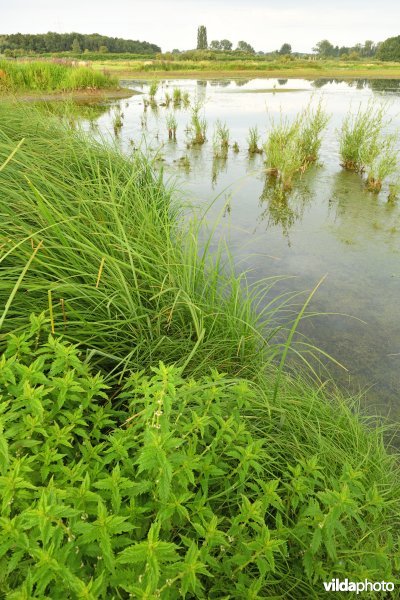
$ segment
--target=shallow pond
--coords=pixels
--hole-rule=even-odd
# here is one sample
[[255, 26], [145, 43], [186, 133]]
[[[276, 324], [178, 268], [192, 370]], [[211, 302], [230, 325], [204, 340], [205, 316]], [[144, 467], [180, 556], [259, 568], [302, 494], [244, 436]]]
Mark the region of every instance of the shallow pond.
[[[335, 378], [350, 390], [365, 390], [370, 412], [376, 410], [397, 420], [400, 415], [400, 201], [388, 203], [388, 189], [384, 186], [379, 195], [368, 193], [360, 175], [343, 171], [339, 162], [337, 130], [350, 107], [355, 111], [372, 96], [388, 102], [388, 113], [393, 117], [390, 130], [400, 128], [400, 82], [391, 80], [341, 82], [324, 80], [315, 81], [295, 80], [254, 79], [201, 81], [187, 80], [166, 80], [160, 83], [155, 106], [144, 109], [144, 98], [148, 96], [149, 82], [133, 81], [123, 83], [146, 95], [138, 95], [115, 104], [97, 120], [101, 132], [112, 132], [114, 119], [121, 111], [122, 127], [118, 129], [118, 141], [126, 151], [141, 144], [157, 152], [166, 174], [179, 178], [186, 195], [192, 201], [206, 205], [216, 198], [208, 214], [210, 222], [220, 219], [216, 235], [229, 237], [229, 245], [239, 269], [251, 269], [251, 277], [259, 279], [272, 275], [284, 275], [290, 277], [275, 287], [277, 294], [287, 290], [310, 290], [326, 274], [325, 280], [312, 300], [312, 311], [331, 314], [304, 320], [302, 330], [314, 344], [340, 361], [349, 371], [329, 367]], [[293, 191], [284, 202], [278, 201], [271, 191], [261, 155], [249, 156], [246, 143], [249, 127], [257, 126], [264, 142], [272, 118], [278, 118], [280, 113], [291, 118], [309, 102], [311, 96], [321, 100], [331, 118], [323, 137], [319, 163], [298, 180]], [[168, 92], [171, 96], [176, 87], [205, 102], [202, 111], [208, 122], [207, 141], [203, 146], [187, 147], [191, 135], [186, 131], [191, 117], [190, 109], [160, 106]], [[226, 160], [213, 158], [213, 129], [217, 119], [225, 121], [230, 130], [230, 141], [240, 145], [236, 154], [231, 147]], [[172, 111], [178, 123], [176, 142], [168, 139], [166, 116]]]

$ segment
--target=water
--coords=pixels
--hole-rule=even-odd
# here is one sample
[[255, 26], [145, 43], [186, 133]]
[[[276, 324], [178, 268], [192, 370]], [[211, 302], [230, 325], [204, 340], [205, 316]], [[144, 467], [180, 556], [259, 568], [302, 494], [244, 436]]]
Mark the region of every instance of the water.
[[[210, 222], [220, 219], [216, 235], [226, 236], [239, 269], [251, 269], [251, 276], [258, 279], [273, 275], [286, 275], [290, 277], [276, 287], [276, 294], [288, 290], [311, 290], [322, 277], [327, 276], [312, 301], [312, 311], [332, 314], [307, 319], [301, 326], [312, 342], [341, 362], [347, 370], [330, 368], [335, 377], [347, 390], [365, 390], [368, 409], [399, 419], [400, 359], [400, 202], [388, 202], [388, 188], [384, 186], [379, 196], [369, 193], [359, 175], [343, 171], [339, 161], [337, 131], [350, 106], [355, 110], [372, 96], [389, 102], [388, 113], [392, 118], [389, 129], [394, 132], [400, 125], [400, 82], [391, 80], [343, 82], [327, 81], [253, 79], [220, 81], [164, 80], [156, 96], [158, 105], [175, 86], [204, 102], [204, 114], [208, 121], [207, 142], [203, 147], [187, 148], [190, 135], [184, 132], [190, 120], [190, 110], [175, 109], [178, 126], [176, 143], [167, 139], [166, 114], [173, 108], [143, 109], [143, 94], [120, 102], [124, 124], [118, 136], [123, 149], [127, 151], [144, 143], [157, 154], [167, 176], [178, 177], [188, 199], [205, 206], [216, 199], [208, 214]], [[309, 102], [311, 96], [322, 99], [331, 120], [324, 134], [319, 166], [315, 166], [301, 178], [285, 204], [276, 200], [267, 184], [262, 155], [248, 156], [246, 141], [249, 127], [257, 125], [264, 141], [272, 118], [278, 118], [280, 112], [292, 119]], [[212, 138], [214, 125], [218, 119], [225, 121], [231, 131], [231, 143], [237, 142], [240, 149], [236, 155], [230, 148], [227, 160], [213, 160]], [[98, 119], [100, 130], [111, 132], [115, 105]], [[149, 86], [147, 82], [124, 82], [139, 92], [148, 93]]]

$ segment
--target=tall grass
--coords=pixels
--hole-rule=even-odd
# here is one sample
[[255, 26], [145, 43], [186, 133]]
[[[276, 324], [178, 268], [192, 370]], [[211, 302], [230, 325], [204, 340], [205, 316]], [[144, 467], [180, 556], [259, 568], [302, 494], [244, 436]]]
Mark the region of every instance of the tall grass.
[[249, 132], [247, 140], [248, 144], [248, 150], [249, 154], [251, 154], [262, 153], [262, 149], [259, 145], [260, 139], [260, 134], [259, 134], [257, 126], [249, 128]]
[[177, 122], [176, 117], [172, 113], [167, 116], [166, 121], [168, 132], [169, 139], [171, 139], [176, 140]]
[[118, 87], [118, 80], [110, 75], [95, 71], [87, 67], [78, 67], [62, 64], [46, 62], [31, 62], [25, 63], [0, 60], [0, 93], [13, 93], [31, 91], [41, 91], [45, 92], [56, 91], [69, 91], [87, 89], [98, 89], [114, 87]]
[[383, 181], [395, 172], [397, 168], [397, 153], [396, 148], [397, 134], [385, 135], [385, 131], [391, 120], [386, 116], [388, 107], [387, 103], [377, 104], [374, 100], [370, 100], [364, 108], [360, 104], [356, 113], [349, 111], [344, 120], [339, 135], [341, 164], [346, 169], [361, 173], [367, 172], [367, 186], [370, 191], [380, 192]]
[[293, 124], [281, 116], [280, 121], [273, 124], [266, 143], [264, 147], [266, 158], [267, 171], [269, 175], [277, 177], [281, 183], [283, 190], [290, 190], [293, 185], [293, 177], [300, 169], [302, 165], [302, 158], [299, 151], [299, 141], [300, 125], [297, 119]]
[[196, 145], [200, 145], [204, 144], [206, 140], [207, 122], [205, 118], [200, 116], [200, 111], [202, 107], [201, 102], [197, 102], [192, 106], [191, 126], [193, 134], [192, 140], [192, 144]]
[[155, 80], [151, 82], [149, 89], [149, 93], [150, 99], [154, 99], [159, 87], [159, 82], [156, 80]]
[[317, 160], [321, 144], [322, 132], [330, 119], [323, 109], [321, 100], [314, 109], [312, 99], [305, 109], [297, 115], [293, 122], [289, 122], [289, 120], [281, 115], [279, 122], [272, 122], [270, 133], [264, 148], [266, 156], [267, 173], [277, 177], [284, 191], [292, 189], [294, 176], [300, 172], [304, 172], [311, 164]]
[[1, 195], [2, 235], [6, 242], [1, 259], [0, 304], [4, 303], [34, 248], [42, 241], [43, 248], [24, 277], [23, 291], [14, 301], [9, 327], [17, 330], [32, 309], [39, 311], [48, 309], [48, 290], [52, 290], [55, 330], [91, 349], [98, 358], [117, 363], [127, 361], [138, 366], [157, 362], [161, 358], [168, 362], [190, 363], [193, 368], [198, 364], [214, 364], [224, 370], [251, 371], [259, 366], [265, 343], [253, 332], [262, 315], [257, 316], [253, 301], [245, 298], [245, 281], [232, 276], [232, 270], [222, 273], [222, 255], [212, 258], [201, 248], [196, 223], [192, 223], [189, 231], [181, 229], [179, 206], [171, 201], [171, 193], [153, 171], [152, 166], [136, 152], [128, 161], [114, 148], [88, 142], [83, 133], [61, 129], [51, 118], [30, 110], [2, 105], [0, 109], [0, 162], [23, 136], [27, 140], [1, 175]]
[[180, 107], [182, 100], [182, 93], [181, 89], [176, 87], [177, 88], [173, 88], [173, 101], [174, 107]]
[[215, 129], [213, 139], [213, 146], [214, 158], [221, 158], [226, 159], [228, 154], [230, 134], [229, 129], [226, 124], [218, 120], [215, 125]]
[[[1, 216], [0, 273], [0, 345], [7, 336], [5, 383], [8, 398], [25, 389], [28, 421], [23, 420], [13, 401], [4, 405], [11, 410], [10, 453], [14, 462], [16, 425], [23, 444], [26, 422], [43, 438], [42, 424], [32, 415], [47, 414], [45, 425], [66, 447], [68, 468], [60, 468], [62, 458], [47, 464], [47, 455], [27, 445], [37, 468], [23, 473], [36, 484], [18, 491], [21, 504], [5, 505], [8, 511], [21, 511], [31, 494], [39, 509], [27, 508], [26, 523], [49, 548], [27, 546], [24, 535], [16, 540], [40, 575], [43, 594], [52, 585], [60, 563], [41, 560], [54, 551], [61, 561], [64, 550], [81, 544], [79, 557], [65, 550], [71, 570], [85, 578], [87, 597], [95, 576], [101, 599], [122, 582], [124, 590], [142, 593], [150, 572], [158, 584], [161, 570], [177, 566], [170, 582], [177, 594], [183, 567], [195, 583], [198, 572], [202, 595], [252, 597], [319, 598], [323, 582], [333, 577], [391, 581], [398, 565], [399, 499], [399, 466], [383, 445], [384, 429], [359, 419], [357, 403], [348, 404], [337, 390], [313, 384], [296, 370], [289, 376], [284, 367], [290, 344], [275, 341], [276, 312], [286, 308], [292, 319], [287, 340], [293, 340], [297, 325], [317, 286], [298, 315], [292, 316], [289, 294], [267, 302], [268, 281], [251, 289], [223, 260], [222, 249], [210, 256], [210, 238], [201, 236], [201, 224], [183, 217], [180, 205], [146, 159], [137, 152], [125, 158], [118, 150], [60, 125], [54, 118], [24, 107], [0, 105], [0, 212]], [[67, 477], [68, 497], [82, 509], [81, 492], [98, 494], [89, 521], [82, 525], [79, 511], [62, 512], [62, 536], [54, 546], [42, 521], [44, 501], [36, 485], [52, 494]], [[32, 318], [29, 333], [25, 324], [31, 311], [47, 313], [52, 331], [86, 350], [85, 366], [78, 360], [77, 350], [51, 340], [37, 358], [40, 319]], [[88, 376], [87, 359], [109, 374], [109, 398], [93, 398], [102, 388], [100, 378]], [[113, 555], [133, 556], [136, 579], [132, 588], [132, 569], [114, 571]], [[160, 365], [152, 380], [135, 371], [148, 371], [161, 360], [181, 366], [180, 371]], [[75, 518], [79, 540], [71, 538], [64, 522]], [[111, 523], [110, 530], [91, 536], [101, 519]], [[217, 370], [250, 378], [250, 382], [222, 376]], [[98, 548], [107, 567], [98, 578]], [[1, 576], [13, 590], [14, 581], [3, 568]], [[79, 468], [72, 484], [70, 467], [77, 459]], [[156, 563], [148, 548], [153, 542], [158, 550]], [[11, 477], [3, 477], [6, 488], [15, 486]], [[161, 469], [172, 485], [161, 485]], [[80, 570], [82, 548], [89, 558]], [[160, 525], [158, 542], [154, 537], [155, 521]], [[89, 439], [82, 459], [82, 436]], [[66, 411], [58, 426], [54, 415]], [[140, 430], [146, 427], [152, 433], [143, 438]], [[13, 368], [21, 381], [14, 385]], [[129, 519], [134, 527], [119, 527]], [[119, 398], [122, 380], [128, 382]], [[61, 530], [59, 512], [54, 524]], [[68, 442], [73, 428], [77, 437]], [[185, 567], [176, 551], [185, 556]]]

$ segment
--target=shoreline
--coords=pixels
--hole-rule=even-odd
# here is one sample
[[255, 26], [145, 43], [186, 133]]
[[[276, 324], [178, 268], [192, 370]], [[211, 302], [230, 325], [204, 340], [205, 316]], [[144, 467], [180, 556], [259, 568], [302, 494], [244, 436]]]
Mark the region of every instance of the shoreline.
[[35, 92], [31, 91], [12, 94], [0, 94], [0, 101], [20, 100], [28, 102], [43, 101], [61, 101], [68, 100], [92, 102], [96, 103], [108, 100], [129, 98], [140, 93], [134, 90], [126, 88], [111, 88], [109, 89], [87, 90], [81, 90], [61, 92], [57, 91], [51, 92]]

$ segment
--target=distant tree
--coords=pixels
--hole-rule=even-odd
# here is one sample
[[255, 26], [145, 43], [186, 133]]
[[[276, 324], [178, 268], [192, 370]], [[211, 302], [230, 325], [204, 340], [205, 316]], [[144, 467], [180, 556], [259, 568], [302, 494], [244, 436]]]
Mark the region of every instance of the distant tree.
[[279, 51], [279, 54], [284, 55], [291, 54], [292, 50], [292, 48], [290, 44], [288, 43], [284, 43], [281, 47]]
[[181, 52], [180, 50], [175, 48], [175, 49], [172, 50], [172, 54], [180, 54]]
[[103, 45], [99, 46], [99, 53], [104, 54], [104, 53], [108, 53], [108, 47], [106, 45]]
[[20, 33], [0, 36], [0, 52], [8, 48], [13, 51], [21, 51], [25, 54], [34, 53], [54, 53], [71, 51], [73, 44], [77, 41], [73, 50], [77, 52], [79, 43], [79, 54], [83, 48], [91, 52], [97, 52], [100, 46], [107, 46], [109, 53], [121, 53], [154, 54], [161, 51], [160, 47], [156, 45], [136, 40], [129, 40], [104, 36], [97, 34], [81, 34], [76, 32], [59, 34], [54, 32], [49, 32], [44, 34], [22, 34]]
[[71, 49], [73, 53], [80, 53], [82, 52], [81, 47], [77, 38], [75, 38], [72, 43], [71, 48]]
[[388, 38], [379, 45], [376, 56], [379, 60], [388, 61], [400, 61], [400, 36]]
[[217, 40], [212, 40], [209, 45], [210, 49], [215, 50], [220, 50], [222, 49], [221, 44], [221, 42]]
[[335, 54], [335, 49], [333, 45], [327, 40], [326, 39], [317, 43], [315, 47], [314, 46], [313, 51], [317, 53], [320, 57], [325, 58], [336, 55]]
[[232, 50], [233, 45], [232, 42], [226, 39], [224, 39], [220, 41], [221, 47], [221, 49], [225, 51], [229, 51]]
[[243, 52], [255, 54], [255, 51], [253, 47], [245, 41], [242, 40], [238, 42], [237, 49], [238, 50]]
[[375, 56], [374, 55], [376, 51], [376, 47], [375, 43], [371, 40], [366, 40], [363, 47], [361, 52], [362, 56], [369, 57]]
[[197, 49], [199, 50], [203, 50], [208, 48], [207, 37], [207, 31], [205, 26], [203, 25], [202, 25], [198, 27], [197, 34]]

